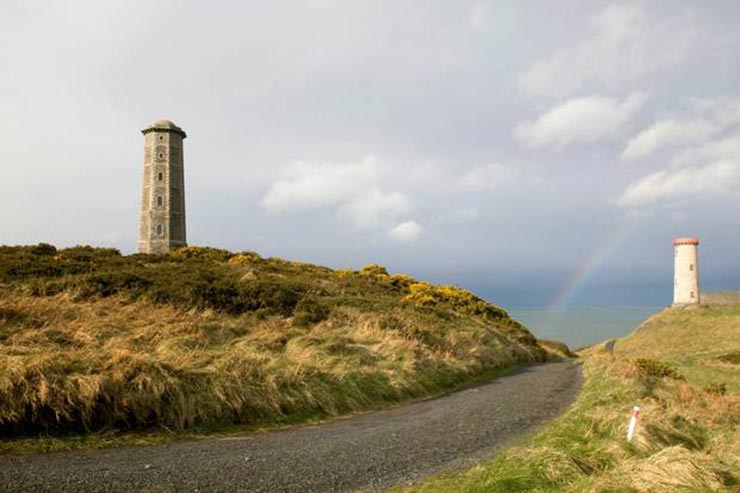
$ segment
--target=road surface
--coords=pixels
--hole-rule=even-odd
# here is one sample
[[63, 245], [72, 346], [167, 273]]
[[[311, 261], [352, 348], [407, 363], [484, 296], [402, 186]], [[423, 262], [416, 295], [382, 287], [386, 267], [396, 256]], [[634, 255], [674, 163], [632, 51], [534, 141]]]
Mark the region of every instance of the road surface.
[[461, 467], [489, 457], [504, 444], [533, 430], [543, 422], [558, 415], [574, 400], [581, 383], [580, 366], [568, 361], [524, 367], [484, 385], [396, 408], [332, 421], [321, 425], [299, 427], [234, 437], [184, 441], [155, 446], [122, 448], [84, 452], [77, 451], [24, 456], [0, 455], [0, 491], [45, 491], [94, 492], [144, 491], [159, 492], [185, 491], [309, 492], [382, 491], [394, 484], [418, 480], [432, 473]]

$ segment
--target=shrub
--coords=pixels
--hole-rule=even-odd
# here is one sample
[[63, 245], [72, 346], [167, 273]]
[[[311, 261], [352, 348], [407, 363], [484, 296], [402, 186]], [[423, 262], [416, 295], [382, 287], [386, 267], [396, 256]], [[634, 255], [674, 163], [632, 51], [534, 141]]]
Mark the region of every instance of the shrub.
[[54, 255], [58, 252], [55, 246], [45, 243], [39, 243], [38, 245], [31, 247], [31, 253], [35, 255]]
[[[156, 303], [167, 303], [180, 308], [210, 308], [234, 314], [257, 310], [290, 316], [298, 302], [308, 289], [309, 277], [299, 282], [295, 279], [286, 280], [281, 278], [260, 280], [254, 279], [249, 282], [239, 281], [240, 273], [222, 263], [228, 252], [212, 248], [188, 247], [176, 250], [169, 255], [133, 255], [123, 258], [117, 250], [95, 248], [84, 246], [61, 250], [52, 257], [53, 246], [4, 248], [0, 252], [0, 281], [16, 283], [29, 294], [36, 296], [49, 296], [65, 291], [74, 293], [77, 299], [91, 299], [122, 295], [132, 300], [146, 299]], [[243, 251], [238, 257], [237, 262], [260, 257]], [[42, 251], [43, 255], [32, 254], [33, 250]]]
[[18, 255], [4, 256], [0, 262], [0, 281], [10, 282], [13, 281], [41, 277], [54, 277], [64, 274], [63, 266], [47, 255], [35, 257], [27, 254], [16, 254]]
[[492, 305], [468, 291], [455, 286], [437, 286], [424, 282], [411, 284], [408, 288], [410, 293], [402, 299], [405, 301], [411, 302], [420, 307], [445, 307], [455, 309], [471, 315], [481, 316], [492, 319], [503, 319], [508, 318], [508, 314], [502, 309]]
[[397, 287], [405, 289], [411, 285], [417, 283], [417, 282], [412, 276], [404, 274], [395, 274], [390, 276], [390, 280], [391, 284]]
[[386, 277], [389, 275], [386, 268], [376, 264], [370, 264], [361, 268], [359, 272], [360, 275], [372, 277]]
[[674, 366], [668, 363], [650, 359], [641, 358], [634, 361], [638, 371], [641, 377], [656, 378], [671, 378], [677, 380], [683, 380], [684, 378]]
[[227, 250], [209, 247], [189, 246], [174, 249], [167, 255], [174, 260], [197, 259], [221, 262], [226, 262], [231, 258], [233, 254]]
[[84, 262], [88, 263], [106, 259], [112, 257], [121, 257], [121, 254], [119, 250], [112, 248], [97, 248], [87, 245], [79, 245], [74, 247], [60, 250], [59, 255], [61, 259], [77, 262]]
[[81, 285], [79, 293], [83, 298], [106, 297], [121, 293], [126, 293], [136, 298], [143, 294], [153, 283], [151, 280], [132, 270], [126, 270], [124, 271], [112, 271], [95, 273], [86, 278]]
[[295, 308], [293, 321], [295, 325], [301, 326], [305, 326], [317, 323], [327, 319], [332, 311], [329, 308], [312, 297], [307, 296], [302, 298]]
[[228, 260], [229, 264], [234, 265], [252, 265], [262, 260], [261, 256], [254, 252], [246, 252], [241, 252], [234, 255]]
[[240, 293], [243, 303], [244, 310], [249, 311], [263, 310], [272, 313], [289, 316], [294, 312], [296, 306], [307, 289], [307, 286], [297, 283], [269, 281], [253, 281], [240, 284]]

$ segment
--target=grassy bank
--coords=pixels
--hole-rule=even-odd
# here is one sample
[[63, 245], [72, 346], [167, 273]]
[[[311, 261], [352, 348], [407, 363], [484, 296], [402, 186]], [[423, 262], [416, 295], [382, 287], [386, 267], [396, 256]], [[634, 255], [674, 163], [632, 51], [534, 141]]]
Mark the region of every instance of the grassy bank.
[[[668, 309], [653, 317], [630, 335], [617, 342], [615, 354], [608, 354], [602, 345], [582, 353], [585, 379], [583, 390], [570, 410], [523, 443], [512, 447], [499, 454], [490, 462], [460, 473], [439, 476], [423, 484], [403, 489], [408, 492], [600, 492], [607, 493], [737, 491], [740, 484], [740, 396], [737, 392], [740, 376], [737, 354], [740, 349], [740, 305], [722, 304], [690, 309]], [[631, 444], [625, 438], [630, 411], [636, 402], [642, 409], [636, 434]]]
[[728, 391], [740, 392], [740, 309], [740, 304], [708, 304], [696, 308], [668, 309], [649, 319], [628, 336], [618, 341], [615, 346], [615, 352], [626, 357], [639, 358], [660, 359], [673, 365], [690, 381], [704, 387], [714, 384], [724, 384]]
[[92, 432], [109, 434], [133, 430], [168, 430], [173, 432], [243, 425], [267, 425], [342, 414], [441, 392], [521, 362], [544, 360], [545, 352], [530, 333], [502, 310], [461, 289], [435, 286], [401, 275], [390, 275], [380, 266], [369, 266], [359, 271], [343, 271], [261, 257], [248, 251], [237, 254], [214, 249], [186, 248], [167, 256], [121, 255], [112, 250], [84, 248], [61, 250], [43, 244], [35, 247], [0, 247], [0, 433], [2, 449], [17, 449], [18, 438], [33, 436], [67, 436]]

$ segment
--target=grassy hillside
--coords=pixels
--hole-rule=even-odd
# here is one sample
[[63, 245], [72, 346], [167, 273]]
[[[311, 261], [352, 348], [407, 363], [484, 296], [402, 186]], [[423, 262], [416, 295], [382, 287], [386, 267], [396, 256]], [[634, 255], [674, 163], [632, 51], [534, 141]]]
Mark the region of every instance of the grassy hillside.
[[[631, 334], [617, 342], [615, 354], [609, 354], [603, 344], [582, 352], [585, 380], [582, 392], [568, 411], [524, 443], [505, 450], [488, 463], [460, 473], [441, 476], [403, 491], [439, 492], [588, 492], [611, 493], [740, 491], [740, 323], [740, 304], [726, 302], [693, 308], [670, 308], [652, 317]], [[629, 444], [625, 437], [631, 409], [637, 402], [642, 410], [634, 440]]]
[[184, 248], [165, 256], [135, 255], [123, 256], [114, 250], [83, 247], [61, 250], [44, 244], [31, 247], [0, 247], [0, 437], [7, 439], [25, 436], [159, 428], [176, 431], [223, 424], [275, 423], [345, 413], [439, 392], [521, 362], [544, 360], [545, 353], [531, 334], [504, 311], [459, 288], [434, 286], [403, 275], [390, 275], [380, 266], [368, 266], [359, 271], [337, 271], [317, 266], [264, 258], [252, 252], [233, 253], [207, 248]]
[[694, 308], [667, 309], [649, 319], [628, 336], [618, 341], [615, 346], [615, 353], [629, 357], [659, 359], [674, 366], [691, 381], [701, 386], [708, 386], [714, 384], [724, 384], [729, 391], [740, 392], [740, 312], [740, 304], [721, 304], [707, 304]]

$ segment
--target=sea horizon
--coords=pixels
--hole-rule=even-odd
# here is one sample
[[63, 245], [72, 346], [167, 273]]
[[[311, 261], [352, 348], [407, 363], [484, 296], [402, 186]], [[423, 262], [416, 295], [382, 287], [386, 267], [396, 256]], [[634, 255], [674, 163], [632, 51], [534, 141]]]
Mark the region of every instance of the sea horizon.
[[563, 307], [532, 306], [526, 307], [511, 307], [507, 308], [508, 313], [515, 319], [525, 325], [537, 338], [557, 340], [565, 343], [572, 349], [595, 344], [610, 339], [622, 337], [628, 334], [649, 317], [667, 307], [664, 306], [595, 305], [570, 305]]

